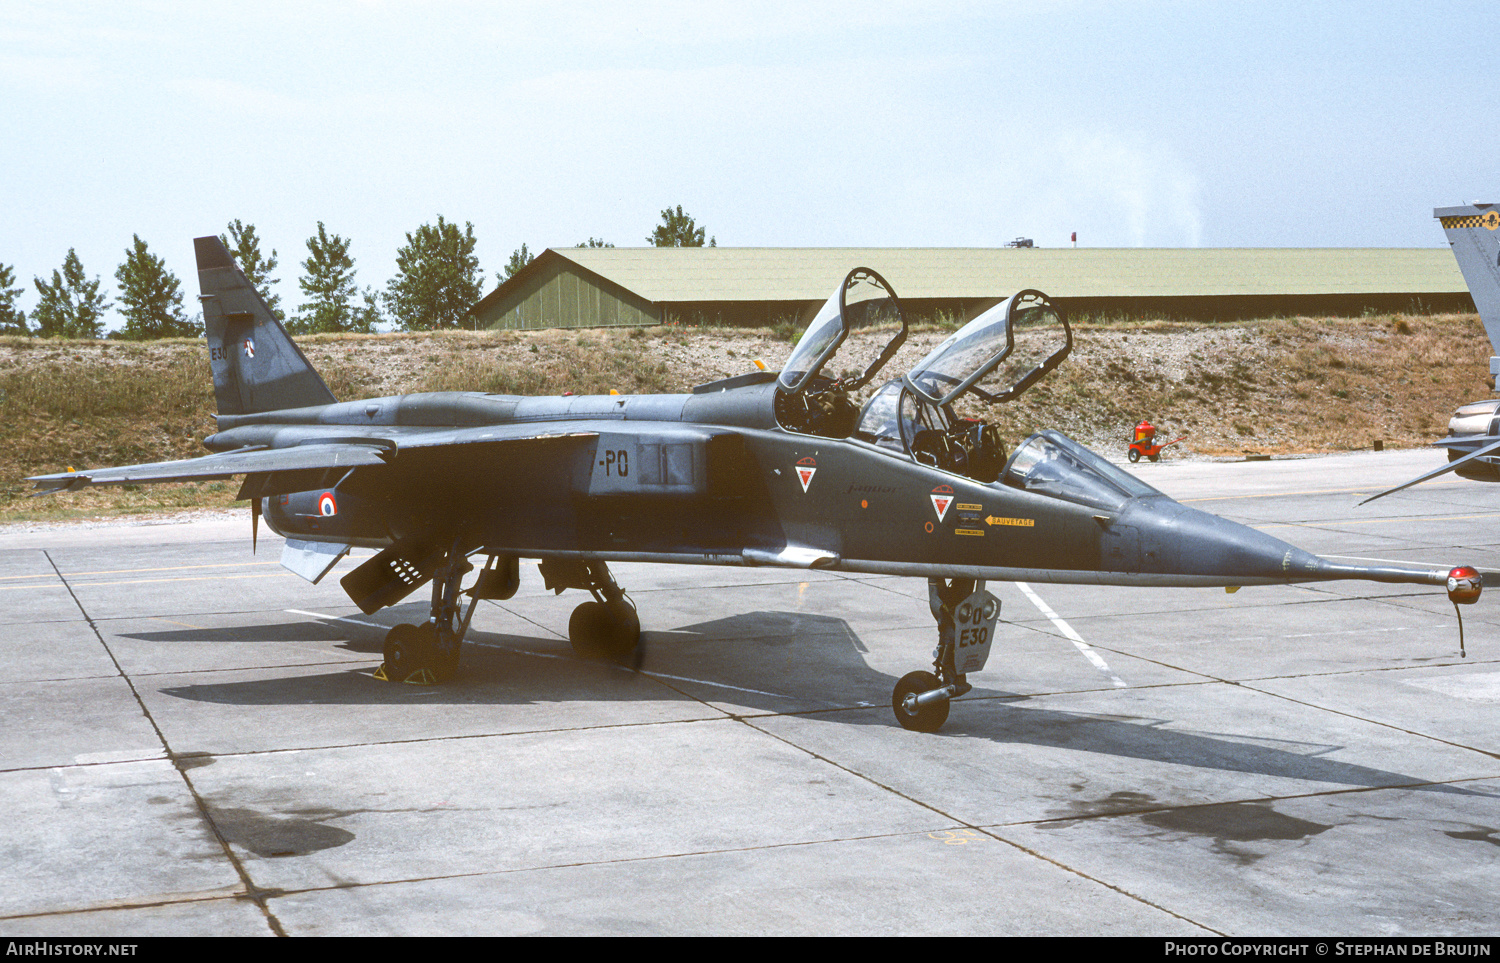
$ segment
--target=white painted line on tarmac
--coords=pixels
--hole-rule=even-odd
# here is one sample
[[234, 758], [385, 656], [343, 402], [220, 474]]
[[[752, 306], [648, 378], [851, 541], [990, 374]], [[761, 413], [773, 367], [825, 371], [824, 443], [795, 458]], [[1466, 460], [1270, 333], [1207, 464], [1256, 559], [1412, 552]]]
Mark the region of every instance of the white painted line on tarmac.
[[389, 631], [391, 627], [386, 625], [352, 618], [335, 616], [310, 611], [291, 609], [286, 609], [285, 612], [292, 614], [298, 614], [328, 621], [339, 621], [376, 629]]
[[1015, 585], [1027, 596], [1037, 609], [1057, 627], [1099, 671], [1105, 675], [1117, 687], [1128, 687], [1127, 683], [1112, 671], [1100, 655], [1088, 645], [1078, 633], [1046, 604], [1040, 596], [1036, 594], [1028, 584], [1016, 581]]

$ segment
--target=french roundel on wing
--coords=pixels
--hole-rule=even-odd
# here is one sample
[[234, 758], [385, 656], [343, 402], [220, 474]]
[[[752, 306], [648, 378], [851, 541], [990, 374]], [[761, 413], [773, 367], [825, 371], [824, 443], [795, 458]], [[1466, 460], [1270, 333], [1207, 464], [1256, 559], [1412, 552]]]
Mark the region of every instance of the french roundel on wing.
[[337, 514], [337, 506], [334, 494], [331, 492], [324, 492], [319, 499], [319, 511], [322, 516], [332, 516]]

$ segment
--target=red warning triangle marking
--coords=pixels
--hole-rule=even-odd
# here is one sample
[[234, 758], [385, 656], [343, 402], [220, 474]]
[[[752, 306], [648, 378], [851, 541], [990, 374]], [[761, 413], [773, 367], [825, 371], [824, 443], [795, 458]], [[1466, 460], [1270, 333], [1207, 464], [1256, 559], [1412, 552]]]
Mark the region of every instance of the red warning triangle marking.
[[953, 494], [933, 494], [930, 495], [937, 517], [940, 522], [943, 520], [947, 509], [954, 499]]
[[816, 471], [816, 468], [803, 466], [798, 465], [796, 469], [799, 478], [804, 492], [807, 492], [810, 483]]

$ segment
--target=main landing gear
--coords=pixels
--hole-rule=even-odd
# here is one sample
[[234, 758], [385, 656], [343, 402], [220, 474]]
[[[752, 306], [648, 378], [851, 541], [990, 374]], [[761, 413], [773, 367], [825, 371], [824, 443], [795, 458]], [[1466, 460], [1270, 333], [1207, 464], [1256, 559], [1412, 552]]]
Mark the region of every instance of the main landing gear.
[[640, 643], [640, 622], [635, 609], [602, 561], [566, 560], [544, 560], [540, 566], [546, 587], [559, 593], [568, 588], [588, 590], [595, 600], [580, 604], [571, 615], [569, 623], [570, 642], [576, 655], [590, 659], [631, 660], [632, 667], [638, 669], [643, 653]]
[[[450, 681], [458, 668], [461, 642], [466, 633], [478, 602], [486, 598], [501, 600], [513, 597], [519, 583], [518, 559], [512, 556], [490, 556], [474, 585], [467, 593], [461, 593], [461, 580], [473, 567], [456, 541], [433, 575], [431, 617], [421, 625], [399, 624], [389, 631], [384, 644], [384, 662], [375, 677], [389, 681], [429, 685]], [[461, 594], [470, 595], [469, 607], [460, 620]]]
[[938, 731], [948, 718], [951, 700], [972, 691], [965, 674], [981, 669], [987, 659], [1000, 609], [1000, 601], [985, 590], [983, 581], [929, 578], [929, 600], [931, 612], [938, 623], [939, 644], [934, 651], [934, 672], [920, 671], [908, 673], [897, 682], [892, 694], [893, 711], [899, 724], [907, 730], [929, 733]]
[[[450, 681], [458, 668], [461, 644], [480, 599], [511, 599], [519, 585], [519, 560], [513, 556], [490, 556], [471, 589], [461, 591], [462, 578], [474, 568], [457, 540], [433, 571], [431, 615], [422, 625], [400, 624], [390, 630], [384, 644], [384, 664], [376, 671], [376, 679], [427, 685]], [[639, 617], [603, 561], [544, 560], [539, 567], [547, 588], [559, 593], [568, 588], [588, 590], [595, 598], [578, 606], [570, 617], [569, 634], [574, 653], [584, 658], [622, 661], [633, 658], [633, 667], [638, 669], [641, 657]], [[463, 594], [471, 598], [460, 618]]]

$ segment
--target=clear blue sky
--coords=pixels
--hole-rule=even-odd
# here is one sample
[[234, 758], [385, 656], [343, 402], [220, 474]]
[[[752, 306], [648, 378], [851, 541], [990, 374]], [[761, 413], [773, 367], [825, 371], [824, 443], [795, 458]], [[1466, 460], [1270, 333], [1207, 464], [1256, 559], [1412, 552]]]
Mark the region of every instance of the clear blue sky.
[[487, 288], [521, 242], [534, 252], [599, 236], [620, 246], [641, 245], [664, 207], [680, 204], [724, 246], [996, 246], [1020, 234], [1059, 247], [1077, 230], [1081, 246], [1442, 246], [1432, 207], [1500, 197], [1500, 128], [1494, 86], [1500, 75], [1500, 14], [1494, 4], [1117, 2], [707, 3], [82, 3], [5, 1], [0, 10], [0, 257], [27, 285], [21, 308], [35, 305], [32, 276], [50, 276], [71, 246], [116, 295], [113, 273], [137, 232], [196, 295], [190, 239], [244, 219], [280, 254], [279, 291], [292, 310], [303, 300], [295, 282], [318, 221], [352, 240], [361, 285], [385, 286], [406, 232], [438, 217], [474, 224]]

